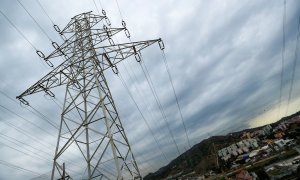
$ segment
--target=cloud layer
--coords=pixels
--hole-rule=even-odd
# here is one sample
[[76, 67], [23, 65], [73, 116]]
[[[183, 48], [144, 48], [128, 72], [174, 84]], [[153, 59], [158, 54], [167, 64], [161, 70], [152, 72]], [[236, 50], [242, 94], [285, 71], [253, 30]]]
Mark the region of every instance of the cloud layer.
[[[224, 134], [244, 128], [251, 127], [267, 123], [298, 111], [299, 105], [300, 74], [297, 65], [291, 103], [287, 112], [287, 102], [295, 54], [298, 20], [300, 13], [300, 2], [296, 0], [287, 0], [286, 9], [285, 41], [286, 43], [282, 94], [282, 104], [279, 112], [280, 81], [281, 77], [283, 1], [224, 1], [220, 0], [208, 1], [189, 0], [185, 1], [129, 1], [119, 0], [122, 16], [126, 22], [134, 41], [159, 38], [163, 39], [166, 47], [165, 51], [168, 63], [190, 140], [194, 144], [211, 135]], [[0, 16], [1, 27], [0, 46], [0, 112], [0, 134], [0, 179], [29, 179], [39, 176], [33, 172], [49, 175], [58, 131], [50, 125], [45, 119], [58, 125], [61, 108], [42, 94], [37, 94], [27, 98], [33, 106], [46, 116], [42, 118], [40, 114], [34, 114], [11, 100], [51, 70], [38, 58], [30, 44], [8, 23], [4, 17]], [[120, 72], [159, 142], [160, 147], [158, 147], [148, 128], [118, 77], [109, 71], [105, 72], [125, 129], [143, 175], [156, 170], [177, 156], [175, 147], [140, 65], [134, 59], [130, 59], [118, 65]], [[181, 153], [188, 149], [187, 141], [166, 69], [158, 45], [153, 45], [142, 52], [143, 58], [170, 125], [171, 130]], [[47, 54], [53, 51], [50, 41], [16, 1], [5, 0], [0, 2], [0, 8], [22, 32], [35, 47]], [[49, 2], [40, 0], [49, 15], [57, 25], [63, 28], [74, 15], [89, 11], [98, 12], [92, 0], [75, 2], [70, 0]], [[50, 21], [36, 2], [21, 1], [54, 42], [62, 43], [60, 37], [54, 30]], [[114, 27], [121, 27], [121, 18], [115, 1], [105, 1], [101, 1]], [[64, 88], [60, 88], [55, 91], [57, 99], [63, 102]], [[25, 169], [4, 166], [3, 161]], [[116, 41], [120, 43], [127, 41], [122, 34]], [[166, 161], [161, 154], [160, 149], [167, 155]], [[95, 0], [97, 6], [101, 10], [99, 1]]]

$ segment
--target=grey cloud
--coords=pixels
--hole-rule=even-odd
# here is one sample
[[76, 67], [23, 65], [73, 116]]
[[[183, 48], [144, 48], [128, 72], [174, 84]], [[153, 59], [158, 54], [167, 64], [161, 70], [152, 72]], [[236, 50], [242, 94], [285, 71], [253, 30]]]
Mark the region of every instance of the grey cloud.
[[[280, 82], [282, 37], [282, 1], [198, 1], [194, 0], [178, 2], [172, 1], [133, 1], [129, 3], [120, 0], [119, 3], [125, 20], [134, 40], [152, 39], [162, 37], [166, 46], [166, 55], [190, 138], [193, 143], [197, 143], [209, 135], [222, 134], [248, 127], [248, 123], [266, 110], [278, 107]], [[160, 143], [163, 147], [157, 147], [148, 129], [117, 76], [110, 72], [105, 72], [130, 142], [138, 160], [142, 165], [144, 175], [168, 163], [161, 155], [157, 148], [162, 149], [170, 160], [177, 155], [167, 129], [142, 72], [138, 64], [131, 58], [129, 63], [120, 63], [118, 66], [137, 102], [142, 108], [145, 116]], [[0, 16], [1, 29], [0, 46], [0, 89], [13, 98], [41, 78], [51, 70], [44, 67], [29, 44]], [[183, 128], [158, 46], [156, 45], [142, 52], [158, 95], [164, 108], [173, 133], [182, 152], [187, 146]], [[47, 123], [0, 94], [0, 104], [5, 106], [53, 133], [51, 137], [2, 109], [0, 117], [2, 121], [12, 122], [18, 127], [26, 129], [31, 135], [40, 139], [51, 147], [46, 147], [1, 122], [0, 132], [7, 134], [31, 145], [53, 154], [55, 146], [57, 131]], [[1, 10], [5, 12], [35, 46], [46, 54], [50, 53], [53, 49], [50, 42], [18, 4], [7, 0], [0, 3]], [[283, 100], [287, 99], [295, 48], [295, 43], [299, 13], [299, 2], [295, 0], [288, 0], [287, 5], [286, 46], [286, 55], [283, 94]], [[96, 11], [92, 1], [54, 1], [50, 3], [41, 0], [48, 13], [61, 28], [76, 14], [91, 10]], [[48, 174], [51, 169], [51, 163], [28, 157], [1, 145], [1, 159], [43, 174]], [[42, 93], [27, 98], [31, 104], [46, 115], [52, 122], [59, 123], [60, 108], [50, 100], [45, 99]], [[61, 42], [51, 23], [36, 3], [21, 1], [29, 10], [54, 41]], [[120, 26], [121, 22], [116, 5], [113, 1], [102, 1], [108, 15], [115, 26]], [[0, 170], [0, 179], [7, 179], [9, 174], [14, 174], [12, 179], [32, 178], [36, 175], [8, 168], [4, 170]], [[300, 73], [296, 72], [293, 94], [293, 98], [299, 98], [299, 80]], [[137, 76], [137, 80], [129, 78], [125, 68], [130, 66]], [[53, 91], [58, 99], [63, 100], [64, 87]], [[146, 111], [148, 106], [153, 116]], [[55, 60], [56, 63], [61, 62], [60, 58]], [[0, 142], [8, 143], [0, 138]], [[53, 159], [48, 153], [47, 158]], [[78, 157], [70, 158], [76, 161]], [[141, 98], [138, 91], [142, 92]]]

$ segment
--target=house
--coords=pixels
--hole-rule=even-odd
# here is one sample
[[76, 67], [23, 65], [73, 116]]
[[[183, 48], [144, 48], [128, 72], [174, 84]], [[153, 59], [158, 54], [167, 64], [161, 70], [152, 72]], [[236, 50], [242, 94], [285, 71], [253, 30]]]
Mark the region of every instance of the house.
[[247, 172], [249, 171], [243, 170], [241, 170], [236, 176], [236, 180], [253, 180], [253, 177]]
[[277, 127], [276, 126], [273, 130], [273, 132], [280, 131], [285, 131], [287, 128], [287, 126], [285, 122], [280, 123]]
[[274, 141], [274, 145], [275, 144], [280, 148], [282, 148], [286, 145], [292, 142], [294, 140], [290, 139], [287, 140], [281, 139]]
[[275, 133], [274, 136], [275, 138], [280, 139], [284, 137], [285, 135], [286, 134], [282, 131], [279, 131]]
[[250, 148], [255, 149], [256, 149], [259, 147], [256, 139], [252, 138], [248, 139], [245, 139], [236, 143], [234, 143], [227, 147], [223, 148], [218, 151], [218, 156], [222, 159], [226, 161], [232, 157], [232, 156], [237, 157], [237, 156], [245, 153], [249, 153], [250, 149]]
[[254, 149], [258, 148], [259, 147], [258, 144], [257, 140], [253, 138], [249, 139], [247, 139], [250, 144], [250, 146]]

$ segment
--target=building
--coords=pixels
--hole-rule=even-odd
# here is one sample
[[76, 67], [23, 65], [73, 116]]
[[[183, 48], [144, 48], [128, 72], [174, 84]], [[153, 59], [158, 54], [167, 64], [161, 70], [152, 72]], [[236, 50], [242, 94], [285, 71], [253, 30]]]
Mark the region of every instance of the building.
[[275, 141], [274, 140], [274, 144], [275, 144], [280, 148], [282, 148], [286, 145], [292, 142], [294, 140], [288, 139], [289, 140], [280, 139]]
[[284, 137], [285, 135], [286, 134], [282, 131], [277, 131], [274, 135], [275, 138], [280, 139]]
[[253, 177], [248, 173], [249, 172], [245, 170], [241, 170], [237, 175], [236, 173], [236, 180], [253, 180]]
[[256, 149], [259, 147], [258, 144], [257, 140], [253, 138], [249, 138], [251, 139], [245, 139], [236, 143], [234, 143], [229, 146], [222, 149], [218, 151], [218, 156], [222, 159], [226, 161], [232, 157], [230, 156], [234, 156], [237, 157], [237, 156], [242, 154], [247, 153], [250, 151], [250, 147], [252, 149]]

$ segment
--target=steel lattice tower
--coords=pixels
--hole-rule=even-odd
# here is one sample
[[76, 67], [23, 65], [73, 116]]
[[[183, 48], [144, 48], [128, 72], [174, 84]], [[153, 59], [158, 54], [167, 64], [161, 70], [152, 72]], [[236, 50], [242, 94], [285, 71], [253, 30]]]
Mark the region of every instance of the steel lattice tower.
[[[90, 12], [75, 15], [63, 30], [59, 30], [58, 26], [54, 27], [66, 40], [60, 45], [54, 42], [52, 44], [55, 49], [49, 56], [45, 57], [42, 52], [37, 51], [37, 54], [46, 61], [48, 65], [53, 66], [50, 60], [52, 58], [62, 57], [66, 60], [16, 98], [25, 104], [29, 104], [23, 97], [43, 91], [48, 95], [54, 97], [50, 89], [64, 85], [66, 86], [65, 95], [61, 117], [57, 146], [55, 152], [51, 179], [72, 179], [75, 175], [84, 174], [84, 179], [141, 179], [141, 176], [123, 127], [106, 80], [104, 73], [105, 70], [112, 69], [117, 75], [118, 71], [116, 64], [133, 55], [137, 61], [140, 62], [140, 50], [157, 42], [163, 49], [163, 44], [161, 39], [117, 44], [112, 40], [112, 36], [122, 31], [129, 37], [129, 33], [124, 22], [122, 28], [113, 28], [105, 26], [97, 29], [100, 21], [109, 22], [108, 18], [104, 15], [95, 15]], [[78, 157], [76, 165], [66, 161], [72, 157]], [[106, 42], [107, 45], [102, 45]]]

